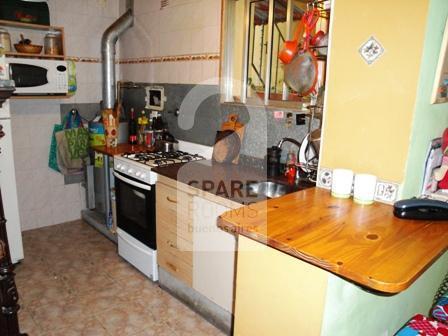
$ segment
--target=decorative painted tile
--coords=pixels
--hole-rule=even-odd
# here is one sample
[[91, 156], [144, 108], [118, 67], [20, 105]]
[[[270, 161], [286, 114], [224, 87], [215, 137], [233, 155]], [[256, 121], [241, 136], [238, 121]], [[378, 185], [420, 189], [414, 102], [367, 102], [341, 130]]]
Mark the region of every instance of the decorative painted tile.
[[331, 188], [332, 180], [332, 169], [322, 168], [319, 170], [317, 182], [318, 187], [329, 189]]
[[384, 48], [381, 44], [375, 37], [372, 36], [360, 47], [359, 52], [361, 56], [366, 62], [366, 63], [370, 65], [372, 64], [376, 61], [383, 55], [385, 50]]
[[376, 186], [375, 199], [377, 201], [378, 201], [390, 204], [394, 203], [398, 196], [399, 184], [388, 182], [382, 181], [378, 181]]

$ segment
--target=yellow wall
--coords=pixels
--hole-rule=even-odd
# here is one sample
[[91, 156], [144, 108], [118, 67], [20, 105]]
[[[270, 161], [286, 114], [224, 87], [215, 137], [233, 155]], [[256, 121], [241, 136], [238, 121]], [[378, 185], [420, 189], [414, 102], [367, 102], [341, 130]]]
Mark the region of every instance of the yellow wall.
[[327, 272], [288, 255], [239, 235], [238, 249], [235, 310], [235, 323], [234, 336], [269, 336], [274, 335], [291, 336], [304, 335], [309, 336], [320, 335], [325, 301], [328, 276]]
[[[411, 1], [407, 0], [334, 0], [332, 41], [327, 89], [328, 95], [326, 105], [321, 162], [321, 167], [332, 168], [344, 167], [352, 169], [356, 172], [365, 172], [375, 174], [381, 179], [401, 183], [403, 179], [409, 144], [412, 118], [413, 117], [426, 22], [428, 5], [428, 0]], [[358, 52], [361, 45], [373, 34], [385, 47], [385, 54], [375, 63], [369, 66], [360, 56]]]

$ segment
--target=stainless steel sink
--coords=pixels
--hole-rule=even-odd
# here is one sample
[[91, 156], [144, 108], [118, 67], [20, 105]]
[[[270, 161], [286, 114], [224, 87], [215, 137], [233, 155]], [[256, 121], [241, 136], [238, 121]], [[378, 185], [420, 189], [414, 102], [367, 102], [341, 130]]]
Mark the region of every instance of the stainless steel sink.
[[251, 183], [247, 185], [247, 189], [248, 193], [255, 194], [260, 196], [263, 195], [270, 198], [275, 198], [280, 197], [284, 195], [288, 192], [289, 187], [287, 185], [280, 183], [268, 181], [259, 182]]

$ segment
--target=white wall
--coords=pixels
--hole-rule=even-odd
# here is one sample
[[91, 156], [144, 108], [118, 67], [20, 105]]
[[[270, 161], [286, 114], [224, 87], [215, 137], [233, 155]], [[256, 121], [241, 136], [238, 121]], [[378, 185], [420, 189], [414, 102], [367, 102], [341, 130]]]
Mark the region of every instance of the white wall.
[[[122, 59], [131, 59], [140, 58], [206, 54], [219, 54], [220, 47], [221, 0], [170, 0], [168, 6], [162, 9], [160, 7], [160, 0], [135, 0], [135, 26], [125, 33], [121, 39], [120, 46], [120, 55]], [[219, 60], [199, 60], [160, 62], [133, 64], [120, 64], [121, 79], [126, 80], [148, 82], [191, 84], [206, 82], [210, 84], [218, 84]], [[124, 7], [123, 4], [124, 0], [121, 0], [121, 11]]]
[[[54, 124], [60, 122], [59, 103], [95, 103], [101, 99], [101, 63], [76, 62], [78, 91], [73, 98], [60, 100], [15, 100], [11, 103], [14, 150], [22, 231], [60, 223], [80, 218], [80, 210], [85, 207], [84, 190], [79, 184], [64, 185], [62, 175], [51, 171], [47, 166], [51, 133]], [[131, 58], [207, 54], [219, 54], [220, 30], [221, 0], [170, 0], [168, 8], [160, 9], [160, 0], [135, 0], [135, 8], [136, 22], [134, 27], [122, 36], [118, 50], [120, 58]], [[124, 10], [124, 0], [48, 0], [52, 25], [65, 27], [66, 51], [67, 56], [100, 59], [100, 41], [103, 32]], [[171, 83], [199, 83], [218, 84], [219, 60], [211, 60], [164, 62], [140, 64], [123, 64], [119, 66], [119, 78], [136, 81]]]
[[[64, 180], [62, 175], [52, 171], [48, 167], [48, 153], [53, 125], [60, 122], [60, 109], [59, 104], [68, 103], [92, 103], [99, 102], [101, 98], [101, 63], [76, 62], [77, 70], [78, 91], [75, 96], [69, 99], [53, 100], [13, 100], [11, 104], [14, 150], [20, 215], [22, 230], [27, 230], [79, 219], [81, 209], [85, 208], [84, 189], [78, 184], [64, 185]], [[67, 56], [100, 58], [100, 42], [102, 33], [118, 16], [118, 0], [48, 0], [52, 25], [65, 27], [66, 50]]]

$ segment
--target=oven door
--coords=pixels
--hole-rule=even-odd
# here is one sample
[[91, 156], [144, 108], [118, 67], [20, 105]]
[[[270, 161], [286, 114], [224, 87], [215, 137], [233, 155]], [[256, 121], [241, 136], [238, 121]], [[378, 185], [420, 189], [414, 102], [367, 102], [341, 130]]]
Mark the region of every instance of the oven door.
[[155, 185], [149, 185], [141, 182], [135, 179], [121, 174], [115, 171], [114, 173], [115, 179], [117, 218], [117, 226], [124, 231], [150, 248], [156, 251], [156, 235], [155, 212]]

